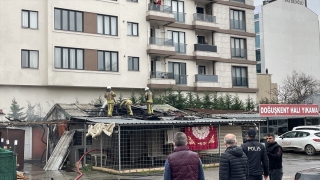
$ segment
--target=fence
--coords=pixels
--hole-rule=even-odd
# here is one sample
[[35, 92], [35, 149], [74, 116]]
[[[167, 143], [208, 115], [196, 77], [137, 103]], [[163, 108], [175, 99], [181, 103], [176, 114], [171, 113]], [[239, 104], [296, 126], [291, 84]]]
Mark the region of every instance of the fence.
[[11, 180], [16, 179], [16, 154], [11, 151], [4, 149], [0, 148], [0, 179], [3, 180]]

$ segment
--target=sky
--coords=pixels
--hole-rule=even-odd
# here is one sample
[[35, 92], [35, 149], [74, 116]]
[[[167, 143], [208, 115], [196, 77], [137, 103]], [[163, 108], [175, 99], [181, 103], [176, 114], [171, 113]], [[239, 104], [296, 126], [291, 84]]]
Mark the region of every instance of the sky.
[[[307, 0], [307, 5], [309, 9], [310, 9], [317, 14], [318, 14], [318, 18], [320, 21], [320, 0]], [[254, 6], [256, 6], [261, 5], [263, 0], [254, 0]], [[320, 26], [320, 23], [319, 24]]]

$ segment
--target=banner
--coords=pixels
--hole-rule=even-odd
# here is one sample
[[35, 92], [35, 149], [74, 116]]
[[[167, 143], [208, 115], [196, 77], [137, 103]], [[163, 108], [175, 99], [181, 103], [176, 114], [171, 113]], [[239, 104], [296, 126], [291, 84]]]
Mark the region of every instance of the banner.
[[216, 149], [218, 146], [217, 130], [216, 126], [196, 126], [192, 127], [186, 127], [185, 129], [185, 133], [187, 137], [188, 140], [187, 145], [188, 146], [190, 150], [199, 150]]
[[319, 114], [318, 105], [316, 104], [260, 104], [259, 108], [259, 112], [260, 116], [266, 116], [270, 117], [275, 116], [319, 116]]

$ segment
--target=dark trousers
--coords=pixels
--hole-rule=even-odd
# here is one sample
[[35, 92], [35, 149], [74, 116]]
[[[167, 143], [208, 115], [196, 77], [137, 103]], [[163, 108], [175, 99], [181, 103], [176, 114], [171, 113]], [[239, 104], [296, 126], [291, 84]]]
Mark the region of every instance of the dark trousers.
[[250, 174], [248, 180], [262, 180], [262, 175], [254, 176], [250, 176]]
[[269, 176], [270, 180], [281, 180], [283, 175], [283, 171], [282, 168], [280, 169], [269, 170]]

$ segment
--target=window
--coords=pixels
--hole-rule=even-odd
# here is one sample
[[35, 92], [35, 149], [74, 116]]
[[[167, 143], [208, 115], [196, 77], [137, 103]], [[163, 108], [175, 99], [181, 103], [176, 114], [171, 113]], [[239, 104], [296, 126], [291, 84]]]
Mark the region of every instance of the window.
[[55, 8], [54, 17], [55, 29], [60, 30], [72, 31], [83, 32], [83, 13], [81, 12], [69, 10], [59, 9]]
[[261, 64], [257, 64], [256, 67], [256, 71], [257, 73], [261, 73]]
[[207, 74], [206, 73], [206, 69], [205, 66], [198, 66], [198, 74], [203, 75]]
[[175, 51], [181, 53], [186, 53], [185, 35], [185, 33], [184, 32], [172, 31], [167, 31], [168, 33], [167, 32], [168, 36], [168, 39], [172, 40], [175, 48]]
[[260, 35], [256, 35], [255, 40], [255, 44], [256, 48], [260, 48]]
[[39, 52], [34, 50], [22, 50], [21, 53], [21, 66], [24, 68], [38, 68], [38, 62], [39, 56]]
[[234, 10], [230, 10], [230, 21], [231, 29], [245, 30], [245, 13], [244, 11]]
[[102, 51], [98, 51], [98, 70], [101, 71], [109, 71], [118, 72], [118, 52]]
[[187, 84], [186, 66], [186, 63], [170, 62], [168, 64], [168, 69], [169, 73], [168, 74], [169, 78], [175, 79], [176, 80], [176, 84]]
[[260, 49], [257, 49], [256, 52], [256, 61], [261, 61], [261, 58]]
[[138, 36], [138, 23], [136, 23], [128, 22], [127, 25], [127, 34], [133, 36]]
[[97, 26], [98, 34], [102, 34], [116, 36], [118, 35], [118, 30], [117, 25], [118, 25], [117, 21], [117, 17], [116, 16], [98, 15], [97, 16]]
[[137, 57], [128, 57], [128, 70], [131, 71], [139, 71], [139, 58]]
[[55, 68], [60, 69], [79, 69], [81, 70], [85, 68], [83, 66], [84, 62], [84, 50], [82, 49], [69, 48], [61, 47], [55, 47]]
[[133, 2], [138, 2], [138, 0], [128, 0], [126, 1]]
[[247, 86], [247, 67], [232, 67], [232, 72], [233, 86]]
[[38, 12], [36, 11], [22, 10], [22, 27], [27, 28], [38, 29]]
[[259, 31], [259, 21], [255, 21], [254, 23], [255, 27], [255, 33], [259, 33], [260, 29]]
[[246, 41], [245, 39], [235, 38], [231, 38], [231, 49], [232, 57], [241, 58], [246, 58]]
[[184, 2], [183, 1], [173, 0], [172, 0], [170, 5], [170, 3], [170, 1], [165, 2], [169, 4], [164, 4], [170, 6], [172, 9], [172, 13], [173, 13], [175, 18], [177, 22], [184, 23], [185, 21], [184, 4]]
[[259, 14], [255, 14], [254, 17], [255, 21], [257, 19], [259, 19]]
[[283, 138], [294, 138], [297, 132], [295, 131], [291, 131], [293, 132], [289, 132], [283, 135]]

